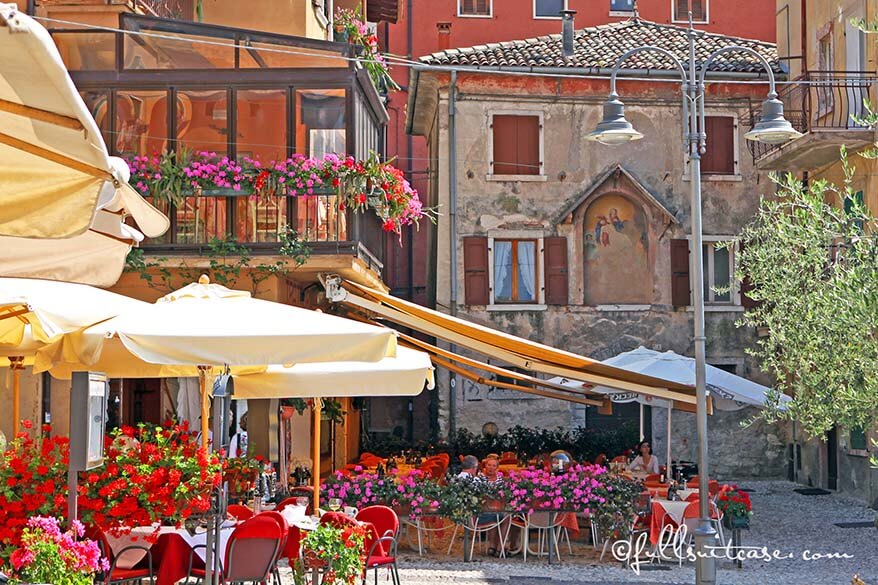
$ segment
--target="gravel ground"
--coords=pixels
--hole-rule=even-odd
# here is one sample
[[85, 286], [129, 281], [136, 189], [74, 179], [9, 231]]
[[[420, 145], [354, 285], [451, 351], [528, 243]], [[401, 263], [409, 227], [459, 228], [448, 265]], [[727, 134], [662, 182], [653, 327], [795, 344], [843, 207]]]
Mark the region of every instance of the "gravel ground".
[[[878, 585], [878, 530], [874, 528], [840, 528], [834, 523], [873, 521], [877, 514], [860, 502], [837, 495], [803, 496], [792, 491], [799, 485], [787, 482], [741, 482], [740, 487], [750, 488], [754, 512], [750, 531], [744, 531], [744, 545], [764, 547], [770, 552], [779, 551], [778, 556], [792, 555], [790, 559], [765, 561], [745, 559], [743, 568], [738, 569], [720, 560], [717, 583], [723, 585], [847, 585], [856, 573], [869, 585]], [[550, 566], [530, 558], [526, 564], [519, 558], [500, 561], [487, 560], [481, 555], [472, 563], [459, 562], [460, 554], [448, 557], [438, 554], [419, 557], [416, 552], [400, 550], [401, 581], [405, 585], [421, 585], [445, 583], [538, 585], [584, 583], [596, 585], [626, 583], [645, 585], [694, 583], [694, 569], [691, 563], [678, 567], [676, 563], [641, 571], [640, 576], [607, 556], [601, 563], [590, 546], [574, 543], [574, 555], [568, 555], [566, 544], [562, 544], [563, 564]], [[850, 555], [852, 558], [803, 560], [803, 555], [837, 553]], [[379, 583], [391, 583], [383, 572]], [[370, 573], [369, 584], [374, 582]]]

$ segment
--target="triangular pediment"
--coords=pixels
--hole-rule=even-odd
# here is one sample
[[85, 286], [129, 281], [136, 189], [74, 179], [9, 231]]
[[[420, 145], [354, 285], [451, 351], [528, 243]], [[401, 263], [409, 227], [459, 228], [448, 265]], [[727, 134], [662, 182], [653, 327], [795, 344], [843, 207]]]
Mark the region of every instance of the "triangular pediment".
[[615, 164], [598, 176], [587, 188], [570, 198], [554, 218], [554, 224], [569, 222], [577, 211], [588, 205], [590, 201], [605, 193], [613, 192], [626, 194], [639, 200], [645, 205], [650, 207], [673, 223], [679, 223], [672, 212], [667, 209], [646, 187], [621, 165]]

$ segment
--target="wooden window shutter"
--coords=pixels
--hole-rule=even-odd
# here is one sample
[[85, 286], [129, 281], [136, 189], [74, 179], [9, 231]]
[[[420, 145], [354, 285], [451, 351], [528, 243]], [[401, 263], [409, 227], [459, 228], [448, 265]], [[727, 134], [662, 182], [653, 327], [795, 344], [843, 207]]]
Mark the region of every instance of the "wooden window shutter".
[[489, 14], [489, 0], [475, 0], [475, 14], [481, 15], [485, 15]]
[[545, 303], [555, 305], [568, 305], [568, 285], [569, 281], [568, 268], [567, 237], [545, 237], [544, 242], [545, 279]]
[[460, 0], [460, 13], [464, 15], [489, 15], [489, 0]]
[[735, 167], [734, 118], [727, 116], [705, 116], [705, 130], [707, 137], [706, 151], [701, 160], [701, 174], [735, 174]]
[[684, 21], [688, 19], [688, 0], [674, 0], [674, 11], [673, 20], [680, 21]]
[[672, 305], [677, 307], [690, 305], [690, 276], [689, 243], [687, 239], [671, 239], [671, 269]]
[[540, 116], [494, 115], [492, 123], [493, 148], [492, 175], [539, 175], [541, 171], [540, 158]]
[[489, 301], [488, 254], [488, 238], [481, 236], [468, 236], [463, 238], [465, 301], [466, 305], [487, 305]]
[[[752, 282], [745, 276], [740, 283], [740, 288], [741, 304], [746, 311], [757, 307], [760, 303], [749, 297], [748, 294], [753, 288]], [[742, 252], [744, 248], [743, 242], [739, 242], [738, 247], [738, 253]]]
[[693, 22], [703, 22], [707, 20], [707, 16], [706, 12], [707, 4], [708, 0], [691, 0], [691, 9], [693, 16]]
[[517, 116], [503, 115], [494, 115], [493, 120], [493, 147], [492, 174], [501, 175], [509, 175], [518, 174], [517, 155]]
[[518, 171], [513, 174], [528, 175], [540, 175], [540, 125], [538, 116], [516, 116], [517, 120], [517, 125], [516, 140]]

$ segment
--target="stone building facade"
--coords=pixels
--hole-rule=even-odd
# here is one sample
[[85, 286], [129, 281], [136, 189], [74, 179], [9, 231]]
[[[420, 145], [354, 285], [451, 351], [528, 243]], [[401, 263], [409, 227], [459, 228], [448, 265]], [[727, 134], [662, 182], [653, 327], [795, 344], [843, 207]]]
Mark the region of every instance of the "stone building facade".
[[[614, 149], [584, 140], [601, 119], [601, 105], [609, 90], [606, 77], [558, 77], [559, 36], [440, 52], [427, 58], [410, 91], [409, 131], [427, 138], [430, 155], [430, 200], [440, 208], [432, 286], [437, 308], [470, 320], [583, 355], [604, 359], [639, 346], [693, 356], [693, 324], [689, 285], [690, 184], [681, 137], [679, 84], [667, 61], [646, 56], [619, 86], [628, 119], [645, 136], [643, 140]], [[745, 350], [756, 341], [756, 332], [735, 326], [747, 301], [733, 277], [735, 244], [727, 248], [717, 244], [731, 241], [755, 213], [761, 196], [772, 191], [772, 183], [754, 168], [743, 135], [749, 129], [750, 109], [765, 97], [765, 85], [711, 83], [707, 98], [709, 144], [703, 172], [703, 216], [707, 281], [719, 288], [707, 291], [708, 362], [757, 381], [766, 382]], [[443, 372], [439, 375], [440, 425], [477, 431], [489, 420], [503, 429], [517, 424], [546, 427], [581, 425], [589, 414], [566, 403], [548, 399], [533, 399], [456, 379]], [[787, 430], [777, 425], [740, 426], [753, 410], [715, 414], [709, 423], [714, 475], [721, 477], [785, 475]], [[685, 29], [636, 20], [577, 31], [575, 62], [563, 61], [571, 72], [605, 71], [625, 49], [649, 42], [675, 50]], [[694, 415], [673, 413], [673, 457], [694, 460]], [[774, 45], [709, 34], [699, 36], [699, 55], [726, 44], [748, 42], [774, 62]], [[758, 67], [743, 59], [724, 63], [727, 78], [752, 79]], [[665, 409], [652, 409], [653, 447], [664, 454]], [[463, 65], [485, 68], [486, 72], [449, 73], [430, 69], [428, 65]], [[530, 67], [531, 76], [513, 75]]]

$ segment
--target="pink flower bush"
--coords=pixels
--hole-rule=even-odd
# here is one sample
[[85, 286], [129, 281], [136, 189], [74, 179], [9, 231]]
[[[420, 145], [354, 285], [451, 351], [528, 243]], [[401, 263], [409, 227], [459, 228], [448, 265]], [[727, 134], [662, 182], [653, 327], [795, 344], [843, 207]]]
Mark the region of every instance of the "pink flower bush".
[[509, 508], [517, 511], [536, 510], [570, 510], [587, 513], [606, 501], [601, 494], [607, 469], [597, 465], [586, 464], [572, 466], [562, 473], [556, 473], [540, 468], [529, 468], [512, 473], [507, 480], [507, 504]]
[[10, 562], [12, 570], [10, 583], [50, 583], [57, 585], [86, 585], [91, 583], [96, 572], [108, 570], [109, 566], [106, 559], [102, 558], [97, 542], [81, 538], [85, 535], [83, 525], [77, 521], [73, 522], [70, 529], [62, 532], [57, 518], [52, 517], [34, 516], [29, 519], [22, 535], [21, 544], [11, 555]]
[[285, 160], [265, 162], [245, 157], [240, 163], [228, 157], [205, 151], [195, 152], [183, 151], [150, 156], [135, 156], [128, 161], [131, 172], [130, 184], [144, 196], [165, 197], [175, 202], [191, 193], [197, 195], [206, 190], [229, 189], [255, 198], [274, 195], [305, 197], [330, 194], [338, 196], [339, 210], [349, 208], [359, 212], [370, 209], [378, 215], [385, 231], [399, 233], [402, 226], [414, 224], [427, 214], [417, 192], [405, 178], [401, 171], [388, 162], [383, 162], [374, 154], [364, 161], [331, 153], [321, 158], [310, 158], [297, 154]]

